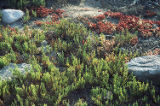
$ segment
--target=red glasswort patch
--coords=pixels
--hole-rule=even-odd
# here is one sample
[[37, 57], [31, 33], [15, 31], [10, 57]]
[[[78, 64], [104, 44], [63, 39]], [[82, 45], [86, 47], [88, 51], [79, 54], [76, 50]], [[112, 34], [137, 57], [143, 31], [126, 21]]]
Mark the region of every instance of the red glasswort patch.
[[104, 13], [104, 15], [114, 18], [120, 19], [120, 18], [123, 14], [119, 12], [114, 12], [108, 11]]
[[110, 22], [106, 21], [105, 23], [101, 21], [100, 20], [97, 24], [99, 32], [99, 33], [112, 34], [116, 29], [116, 25]]
[[88, 23], [89, 28], [94, 29], [92, 30], [97, 29], [97, 25], [95, 23], [89, 22]]
[[135, 45], [138, 43], [138, 37], [136, 37], [138, 36], [134, 37], [130, 40], [130, 44], [134, 46]]
[[100, 21], [104, 19], [105, 19], [105, 15], [103, 14], [97, 16], [94, 18]]

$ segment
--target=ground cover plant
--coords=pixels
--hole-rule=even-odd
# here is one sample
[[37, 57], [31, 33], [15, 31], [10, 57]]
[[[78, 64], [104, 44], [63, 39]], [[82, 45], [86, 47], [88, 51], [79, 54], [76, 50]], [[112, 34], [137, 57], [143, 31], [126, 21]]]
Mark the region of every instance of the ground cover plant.
[[9, 0], [8, 4], [9, 3], [8, 5], [10, 5], [10, 7], [14, 8], [23, 9], [30, 6], [37, 6], [35, 7], [40, 6], [45, 6], [46, 3], [45, 0]]
[[[129, 74], [125, 63], [127, 59], [129, 60], [134, 57], [138, 56], [138, 54], [134, 54], [130, 52], [122, 52], [115, 49], [110, 53], [106, 56], [99, 55], [101, 51], [98, 51], [98, 47], [103, 47], [102, 42], [104, 40], [103, 35], [99, 36], [94, 34], [91, 36], [88, 34], [92, 31], [88, 31], [83, 25], [72, 23], [71, 20], [61, 20], [60, 23], [52, 25], [47, 24], [42, 26], [45, 30], [30, 30], [27, 26], [25, 29], [25, 34], [18, 31], [7, 28], [2, 27], [1, 30], [2, 37], [0, 40], [0, 44], [3, 51], [0, 57], [1, 68], [7, 65], [11, 62], [18, 63], [26, 62], [33, 65], [33, 70], [25, 75], [22, 75], [15, 70], [15, 75], [18, 75], [11, 81], [0, 81], [0, 100], [1, 105], [27, 105], [25, 106], [34, 105], [68, 105], [72, 103], [83, 106], [91, 104], [94, 105], [108, 105], [112, 104], [116, 105], [135, 104], [154, 104], [156, 105], [160, 103], [160, 98], [157, 91], [155, 90], [154, 86], [148, 83], [144, 83], [139, 81], [131, 74]], [[57, 56], [50, 58], [42, 50], [38, 51], [39, 43], [43, 41], [43, 40], [47, 40], [49, 44], [53, 49], [48, 52], [55, 51], [57, 54]], [[76, 94], [74, 99], [69, 96], [74, 94], [76, 92], [80, 93], [84, 90], [88, 90], [88, 94], [78, 97], [79, 94]], [[25, 60], [20, 60], [20, 56], [24, 56]], [[107, 92], [110, 92], [110, 95], [107, 95]], [[90, 97], [90, 101], [86, 99]]]
[[[126, 15], [122, 13], [118, 12], [116, 12], [108, 11], [103, 14], [99, 15], [93, 18], [98, 21], [94, 22], [89, 21], [88, 24], [89, 28], [97, 32], [97, 33], [101, 33], [110, 34], [119, 33], [125, 30], [126, 29], [127, 29], [131, 32], [134, 33], [132, 32], [138, 31], [140, 36], [143, 37], [149, 37], [154, 35], [157, 35], [157, 32], [159, 32], [159, 27], [158, 27], [154, 28], [154, 25], [158, 25], [159, 26], [159, 21], [155, 21], [144, 19], [138, 18], [140, 17]], [[106, 18], [113, 18], [118, 20], [118, 24], [115, 24], [108, 21], [102, 21]], [[156, 34], [155, 33], [156, 31]]]
[[[149, 37], [144, 30], [150, 30], [152, 22], [145, 20], [139, 21], [143, 23], [138, 26], [137, 23], [138, 18], [133, 16], [128, 16], [118, 13], [108, 12], [103, 15], [95, 17], [98, 21], [95, 23], [84, 23], [89, 25], [88, 29], [82, 24], [73, 22], [72, 20], [60, 19], [62, 14], [64, 11], [59, 9], [53, 11], [42, 6], [34, 9], [39, 17], [44, 17], [53, 13], [51, 21], [46, 22], [40, 21], [34, 21], [41, 29], [33, 29], [26, 25], [23, 32], [15, 28], [0, 26], [0, 69], [12, 63], [20, 64], [21, 63], [26, 63], [31, 64], [33, 68], [30, 72], [23, 75], [17, 69], [13, 70], [15, 75], [12, 81], [9, 80], [5, 81], [0, 81], [0, 105], [5, 106], [11, 105], [14, 106], [35, 106], [67, 106], [71, 105], [80, 106], [94, 105], [98, 106], [109, 105], [117, 105], [115, 106], [124, 105], [160, 105], [160, 92], [150, 83], [139, 82], [134, 75], [129, 73], [125, 63], [135, 57], [140, 56], [139, 52], [123, 51], [119, 49], [122, 46], [135, 45], [138, 41], [138, 37], [144, 37]], [[117, 25], [110, 22], [104, 22], [102, 21], [107, 15], [121, 20]], [[47, 47], [44, 51], [40, 44], [45, 40], [49, 43]], [[108, 40], [105, 36], [106, 33], [116, 35], [113, 39]], [[158, 34], [156, 28], [156, 31], [152, 33]], [[49, 55], [53, 53], [56, 55]], [[131, 25], [127, 23], [133, 23]], [[158, 21], [154, 23], [159, 23]]]

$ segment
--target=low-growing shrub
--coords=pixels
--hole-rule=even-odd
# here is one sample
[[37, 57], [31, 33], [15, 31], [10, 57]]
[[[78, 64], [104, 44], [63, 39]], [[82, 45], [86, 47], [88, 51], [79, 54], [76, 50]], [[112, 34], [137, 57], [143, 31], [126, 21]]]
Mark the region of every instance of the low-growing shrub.
[[24, 23], [28, 22], [30, 19], [29, 10], [27, 9], [24, 17], [23, 18]]
[[12, 50], [11, 44], [6, 42], [0, 42], [0, 56], [3, 55], [4, 55], [8, 53]]
[[[8, 54], [0, 57], [0, 69], [12, 62], [15, 63], [20, 63], [24, 62], [32, 65], [32, 69], [24, 75], [21, 74], [15, 70], [14, 78], [10, 81], [0, 81], [0, 105], [11, 105], [15, 106], [24, 105], [28, 106], [37, 105], [52, 105], [56, 106], [63, 105], [85, 105], [83, 106], [92, 105], [133, 105], [145, 105], [149, 104], [160, 105], [160, 100], [159, 91], [151, 84], [138, 81], [134, 75], [129, 73], [126, 64], [129, 60], [138, 56], [138, 53], [135, 53], [124, 51], [123, 52], [115, 50], [113, 41], [108, 41], [111, 45], [108, 44], [103, 36], [98, 37], [89, 31], [83, 26], [79, 24], [74, 23], [69, 20], [62, 20], [56, 24], [50, 24], [44, 25], [40, 28], [44, 31], [36, 30], [31, 30], [27, 27], [25, 27], [25, 33], [21, 33], [17, 31], [17, 34], [13, 35], [13, 40], [7, 40], [10, 33], [8, 29], [2, 31], [3, 37], [2, 44], [5, 40], [7, 44], [12, 44], [11, 49]], [[122, 45], [129, 42], [134, 35], [128, 32], [116, 36], [115, 43]], [[51, 50], [46, 53], [43, 50], [39, 53], [37, 53], [39, 45], [44, 39], [48, 42], [48, 46], [52, 47]], [[107, 55], [99, 56], [98, 51], [98, 45], [109, 51]], [[86, 95], [84, 91], [88, 91]], [[111, 47], [105, 47], [106, 45]]]
[[45, 0], [10, 0], [9, 2], [10, 4], [9, 5], [14, 8], [24, 9], [25, 8], [29, 6], [45, 6]]
[[138, 40], [137, 33], [131, 34], [133, 33], [128, 32], [128, 30], [127, 30], [125, 31], [120, 34], [116, 34], [115, 37], [115, 41], [118, 45], [123, 46], [128, 44], [132, 44], [134, 45], [139, 42], [136, 40]]
[[10, 62], [15, 62], [16, 60], [16, 55], [13, 53], [9, 53], [3, 56], [0, 56], [0, 68], [4, 68], [2, 67], [9, 65]]

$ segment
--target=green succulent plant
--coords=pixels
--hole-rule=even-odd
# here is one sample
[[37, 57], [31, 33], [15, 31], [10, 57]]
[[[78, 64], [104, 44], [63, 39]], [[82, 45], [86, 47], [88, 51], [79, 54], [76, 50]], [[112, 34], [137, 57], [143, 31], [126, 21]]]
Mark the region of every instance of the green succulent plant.
[[28, 22], [30, 20], [30, 16], [29, 11], [27, 8], [25, 16], [23, 18], [24, 23]]
[[9, 2], [11, 6], [12, 7], [22, 9], [26, 8], [25, 7], [33, 5], [34, 6], [45, 6], [45, 0], [13, 0], [9, 1]]
[[[24, 75], [19, 73], [17, 69], [13, 70], [16, 77], [13, 78], [12, 81], [0, 81], [0, 105], [13, 106], [17, 106], [21, 105], [28, 106], [34, 106], [38, 105], [49, 106], [69, 105], [73, 103], [75, 105], [86, 106], [91, 104], [100, 106], [117, 105], [146, 105], [153, 104], [160, 105], [160, 98], [159, 91], [151, 84], [138, 81], [134, 75], [128, 73], [128, 69], [125, 63], [126, 62], [126, 58], [131, 59], [138, 56], [138, 53], [134, 53], [127, 51], [122, 51], [114, 50], [105, 57], [99, 57], [97, 47], [104, 42], [99, 41], [99, 36], [94, 35], [90, 37], [90, 32], [82, 25], [70, 21], [72, 20], [66, 20], [62, 19], [59, 24], [49, 25], [45, 25], [40, 28], [44, 31], [32, 29], [29, 29], [28, 25], [24, 29], [24, 33], [17, 31], [17, 34], [10, 36], [11, 32], [8, 28], [2, 30], [2, 27], [0, 30], [4, 38], [0, 42], [0, 53], [3, 53], [3, 55], [0, 54], [0, 69], [12, 62], [13, 63], [21, 63], [21, 61], [18, 61], [21, 56], [25, 63], [31, 64], [32, 69]], [[50, 52], [46, 53], [44, 51], [38, 52], [39, 44], [44, 40], [48, 41], [48, 46], [52, 48]], [[121, 40], [119, 41], [117, 38], [117, 42], [127, 41], [130, 37], [123, 36], [123, 40], [118, 36]], [[89, 102], [84, 98], [89, 98]], [[132, 34], [128, 34], [131, 36]]]
[[122, 34], [116, 34], [115, 38], [115, 42], [119, 44], [120, 46], [124, 45], [129, 44], [129, 41], [133, 38], [137, 36], [138, 34], [137, 35], [138, 32], [133, 33], [135, 34], [130, 33], [127, 29], [126, 31], [122, 32]]

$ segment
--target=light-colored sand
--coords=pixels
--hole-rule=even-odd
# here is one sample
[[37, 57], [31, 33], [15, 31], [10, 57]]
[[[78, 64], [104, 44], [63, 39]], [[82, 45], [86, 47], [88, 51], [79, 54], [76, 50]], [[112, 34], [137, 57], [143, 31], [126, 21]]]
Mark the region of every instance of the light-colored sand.
[[100, 2], [95, 0], [82, 0], [80, 4], [78, 6], [72, 5], [71, 5], [61, 8], [65, 10], [65, 14], [67, 14], [69, 18], [75, 18], [79, 16], [86, 17], [91, 17], [99, 15], [104, 13], [105, 9], [100, 8], [101, 6]]

